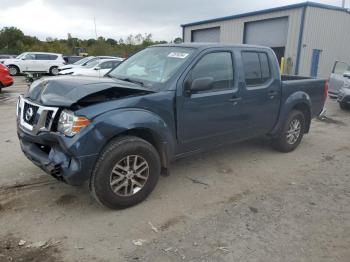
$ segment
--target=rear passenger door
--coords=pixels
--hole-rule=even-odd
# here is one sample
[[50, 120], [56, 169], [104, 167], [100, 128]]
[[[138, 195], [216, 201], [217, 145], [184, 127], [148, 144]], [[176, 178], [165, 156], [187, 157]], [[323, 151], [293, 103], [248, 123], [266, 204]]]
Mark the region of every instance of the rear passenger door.
[[254, 132], [257, 134], [267, 134], [274, 126], [276, 124], [279, 113], [281, 92], [279, 73], [277, 67], [272, 65], [277, 62], [272, 52], [262, 51], [241, 50], [237, 56], [241, 56], [242, 72], [243, 79], [241, 94], [242, 99], [241, 106], [241, 110], [247, 114], [248, 119], [249, 129], [253, 128]]
[[35, 54], [36, 58], [34, 64], [34, 69], [33, 71], [49, 72], [48, 71], [50, 66], [49, 61], [49, 56], [46, 54]]

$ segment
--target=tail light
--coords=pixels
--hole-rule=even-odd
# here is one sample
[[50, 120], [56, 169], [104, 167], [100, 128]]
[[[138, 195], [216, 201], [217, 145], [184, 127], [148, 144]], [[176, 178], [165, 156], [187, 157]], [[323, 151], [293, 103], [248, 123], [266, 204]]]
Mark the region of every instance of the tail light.
[[324, 92], [324, 100], [325, 102], [328, 96], [329, 81], [327, 80], [325, 81]]

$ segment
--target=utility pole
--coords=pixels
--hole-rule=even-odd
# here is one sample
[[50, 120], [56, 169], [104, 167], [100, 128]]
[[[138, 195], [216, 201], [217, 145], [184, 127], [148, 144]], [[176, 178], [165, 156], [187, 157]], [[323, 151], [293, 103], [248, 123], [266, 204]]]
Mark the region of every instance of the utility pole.
[[[98, 38], [97, 33], [96, 20], [94, 16], [93, 22], [94, 20], [94, 25], [95, 33], [96, 41]], [[342, 0], [344, 1], [346, 0]]]
[[345, 0], [342, 0], [342, 8], [345, 8]]

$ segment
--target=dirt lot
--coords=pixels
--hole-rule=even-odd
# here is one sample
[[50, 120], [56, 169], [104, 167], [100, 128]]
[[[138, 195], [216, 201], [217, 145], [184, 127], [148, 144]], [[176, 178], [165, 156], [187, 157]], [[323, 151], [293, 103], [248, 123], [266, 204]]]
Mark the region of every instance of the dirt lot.
[[0, 97], [0, 157], [0, 261], [148, 261], [152, 262], [181, 261], [342, 261], [349, 262], [350, 254], [350, 112], [341, 111], [334, 101], [327, 101], [328, 117], [325, 121], [314, 120], [310, 134], [305, 137], [300, 147], [293, 153], [283, 154], [273, 151], [266, 142], [252, 141], [234, 145], [173, 163], [171, 176], [162, 178], [153, 194], [142, 204], [126, 210], [112, 211], [97, 205], [89, 195], [87, 187], [73, 187], [57, 182], [28, 161], [20, 151], [15, 129], [15, 103], [17, 95], [25, 91], [26, 87], [21, 78], [16, 78], [16, 86], [4, 89]]

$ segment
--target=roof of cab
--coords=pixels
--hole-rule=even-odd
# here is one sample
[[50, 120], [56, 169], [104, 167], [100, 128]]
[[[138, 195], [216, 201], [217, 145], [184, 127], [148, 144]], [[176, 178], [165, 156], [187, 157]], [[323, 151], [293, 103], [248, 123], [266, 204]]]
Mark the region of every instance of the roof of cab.
[[224, 47], [231, 48], [252, 48], [267, 49], [271, 49], [268, 47], [255, 45], [241, 44], [231, 44], [211, 43], [203, 43], [198, 42], [194, 43], [190, 43], [172, 44], [165, 44], [153, 45], [153, 47], [177, 47], [192, 48], [199, 49], [216, 48], [220, 48]]

